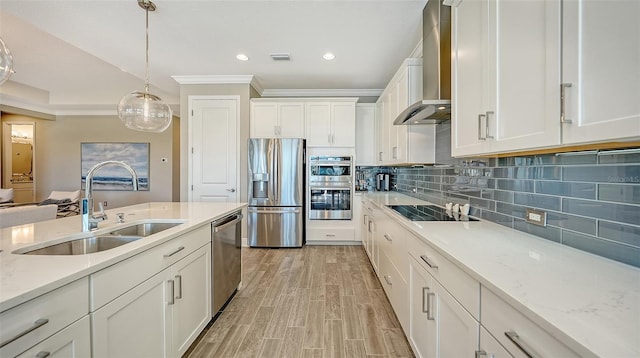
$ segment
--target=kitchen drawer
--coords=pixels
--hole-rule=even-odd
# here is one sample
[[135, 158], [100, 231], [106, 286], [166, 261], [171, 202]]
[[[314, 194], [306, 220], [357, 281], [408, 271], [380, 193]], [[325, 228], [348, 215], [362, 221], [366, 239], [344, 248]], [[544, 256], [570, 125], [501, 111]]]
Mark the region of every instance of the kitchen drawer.
[[338, 227], [319, 227], [317, 228], [307, 228], [307, 241], [355, 241], [355, 228], [353, 227], [344, 228]]
[[[481, 287], [482, 304], [481, 309], [482, 315], [481, 324], [515, 357], [525, 357], [530, 356], [541, 357], [560, 357], [567, 358], [580, 356], [526, 317], [485, 287]], [[512, 333], [516, 336], [511, 339], [507, 337], [508, 333]], [[529, 351], [529, 355], [524, 352]], [[520, 348], [517, 344], [521, 344]]]
[[402, 277], [397, 269], [387, 255], [380, 253], [380, 271], [379, 275], [381, 282], [393, 309], [405, 332], [409, 329], [410, 308], [409, 307], [409, 288], [406, 280]]
[[491, 335], [489, 333], [485, 328], [481, 326], [480, 329], [480, 349], [475, 357], [498, 358], [512, 358], [513, 356]]
[[58, 332], [30, 349], [19, 356], [19, 358], [46, 357], [50, 358], [87, 357], [91, 357], [90, 317], [87, 315], [78, 321]]
[[385, 253], [398, 270], [398, 271], [405, 281], [408, 279], [409, 267], [406, 242], [407, 238], [410, 234], [405, 230], [388, 218], [383, 221], [380, 233], [380, 252]]
[[13, 357], [21, 353], [89, 313], [89, 288], [88, 279], [85, 277], [5, 311], [0, 314], [0, 357]]
[[477, 320], [479, 320], [480, 304], [480, 284], [457, 266], [437, 252], [422, 240], [412, 235], [407, 237], [407, 248], [409, 252], [420, 264], [424, 268], [454, 297], [458, 300], [465, 309]]
[[90, 276], [91, 294], [91, 313], [139, 284], [169, 266], [206, 244], [211, 242], [211, 226], [208, 224], [179, 236], [169, 241], [95, 273]]

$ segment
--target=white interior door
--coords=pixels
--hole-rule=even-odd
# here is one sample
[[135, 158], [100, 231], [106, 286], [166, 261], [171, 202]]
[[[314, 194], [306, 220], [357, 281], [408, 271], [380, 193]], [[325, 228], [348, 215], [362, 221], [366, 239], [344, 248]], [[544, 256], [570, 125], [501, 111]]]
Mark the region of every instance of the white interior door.
[[190, 120], [190, 144], [191, 151], [190, 170], [191, 176], [190, 180], [191, 186], [189, 194], [189, 201], [230, 202], [237, 202], [239, 193], [238, 172], [239, 151], [238, 140], [239, 112], [239, 96], [194, 96], [189, 98]]

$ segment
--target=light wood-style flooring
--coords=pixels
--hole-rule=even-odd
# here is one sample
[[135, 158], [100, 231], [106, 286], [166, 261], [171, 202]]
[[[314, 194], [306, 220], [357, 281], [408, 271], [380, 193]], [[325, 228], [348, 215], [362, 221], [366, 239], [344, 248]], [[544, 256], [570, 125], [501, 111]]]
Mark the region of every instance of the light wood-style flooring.
[[412, 352], [387, 298], [361, 246], [305, 246], [300, 249], [267, 249], [243, 248], [242, 287], [217, 320], [202, 334], [200, 339], [187, 355], [191, 358], [200, 357], [361, 357], [413, 357]]

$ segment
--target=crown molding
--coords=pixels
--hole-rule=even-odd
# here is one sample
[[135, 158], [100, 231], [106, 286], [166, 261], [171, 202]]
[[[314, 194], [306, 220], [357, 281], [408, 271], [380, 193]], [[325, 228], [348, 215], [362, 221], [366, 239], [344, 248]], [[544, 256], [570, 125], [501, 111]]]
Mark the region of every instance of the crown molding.
[[213, 84], [250, 84], [261, 96], [264, 89], [254, 75], [176, 75], [171, 77], [181, 85]]
[[379, 97], [383, 91], [382, 89], [264, 89], [262, 93], [262, 97]]

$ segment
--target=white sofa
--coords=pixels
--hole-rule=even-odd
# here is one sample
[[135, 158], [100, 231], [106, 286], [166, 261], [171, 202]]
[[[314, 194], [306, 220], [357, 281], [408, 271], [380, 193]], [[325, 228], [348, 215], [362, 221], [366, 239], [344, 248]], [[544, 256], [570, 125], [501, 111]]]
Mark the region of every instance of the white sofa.
[[3, 228], [42, 221], [56, 219], [57, 205], [27, 205], [23, 206], [17, 206], [0, 208], [0, 228]]

